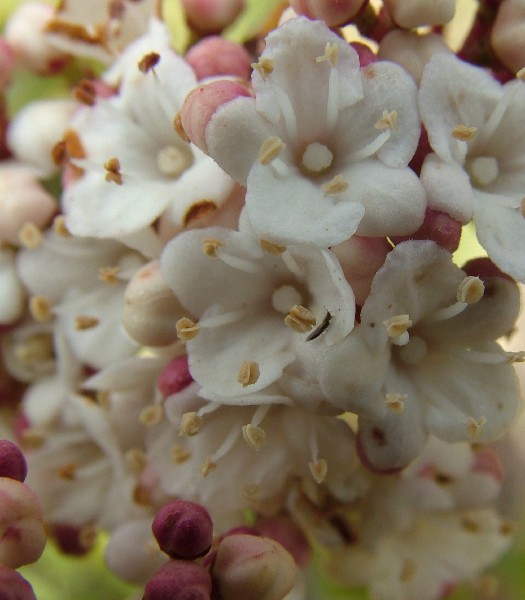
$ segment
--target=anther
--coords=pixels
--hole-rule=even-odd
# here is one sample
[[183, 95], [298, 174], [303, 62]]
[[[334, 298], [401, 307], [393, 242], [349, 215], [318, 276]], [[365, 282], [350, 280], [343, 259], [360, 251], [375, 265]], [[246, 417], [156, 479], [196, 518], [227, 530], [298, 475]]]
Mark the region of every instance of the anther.
[[106, 267], [101, 267], [98, 272], [98, 279], [106, 283], [111, 284], [115, 284], [117, 280], [117, 276], [120, 270], [120, 266], [108, 266]]
[[387, 333], [390, 338], [396, 338], [403, 335], [412, 326], [412, 322], [407, 314], [402, 314], [393, 316], [383, 322], [387, 329]]
[[182, 418], [179, 430], [179, 435], [186, 437], [190, 437], [198, 434], [201, 428], [203, 419], [195, 412], [187, 412], [182, 415]]
[[518, 351], [516, 352], [505, 352], [506, 360], [507, 363], [511, 364], [516, 363], [520, 363], [525, 362], [525, 351]]
[[52, 311], [52, 307], [51, 303], [48, 299], [43, 296], [36, 295], [30, 298], [29, 305], [29, 309], [32, 316], [35, 321], [42, 323], [49, 322], [53, 316]]
[[218, 249], [223, 246], [224, 246], [224, 242], [218, 239], [214, 238], [203, 238], [203, 253], [212, 258], [217, 258], [218, 254]]
[[305, 333], [311, 330], [316, 325], [316, 320], [312, 312], [300, 305], [294, 305], [287, 316], [285, 317], [284, 321], [287, 326], [298, 333]]
[[462, 528], [466, 531], [470, 533], [479, 533], [480, 531], [480, 525], [470, 517], [467, 516], [462, 519], [461, 524]]
[[190, 139], [183, 127], [182, 122], [181, 114], [180, 112], [175, 115], [173, 122], [174, 129], [181, 139], [186, 142], [190, 142]]
[[499, 529], [500, 534], [506, 537], [507, 537], [511, 536], [515, 534], [517, 530], [517, 524], [512, 521], [508, 520], [504, 520], [501, 524], [500, 527], [500, 531]]
[[330, 62], [331, 66], [334, 67], [337, 65], [338, 57], [338, 48], [336, 43], [326, 43], [324, 54], [320, 56], [316, 57], [316, 63]]
[[103, 166], [106, 171], [105, 180], [108, 182], [112, 182], [118, 185], [122, 185], [123, 181], [122, 175], [120, 171], [120, 164], [119, 160], [115, 157], [108, 160]]
[[461, 124], [452, 129], [451, 134], [457, 140], [466, 142], [472, 140], [477, 130], [477, 127], [469, 127], [465, 125]]
[[458, 287], [457, 294], [457, 301], [468, 304], [474, 304], [480, 301], [484, 294], [484, 285], [479, 277], [467, 276], [461, 282]]
[[176, 327], [177, 335], [181, 341], [186, 342], [194, 338], [197, 334], [200, 328], [198, 324], [186, 317], [183, 317], [176, 322]]
[[516, 73], [516, 78], [521, 80], [524, 81], [525, 81], [525, 66]]
[[260, 371], [258, 363], [253, 361], [244, 361], [241, 365], [237, 377], [237, 382], [241, 384], [243, 388], [254, 384], [258, 381], [260, 375]]
[[341, 193], [348, 189], [349, 185], [341, 175], [337, 175], [322, 186], [323, 191], [325, 196], [330, 195], [336, 195]]
[[73, 90], [73, 94], [76, 100], [88, 106], [92, 106], [95, 104], [97, 95], [95, 86], [90, 80], [84, 79], [77, 84]]
[[58, 476], [62, 479], [68, 481], [72, 481], [76, 479], [78, 466], [74, 463], [69, 463], [64, 465], [58, 469]]
[[164, 414], [164, 410], [161, 404], [154, 404], [144, 408], [141, 413], [139, 419], [142, 424], [149, 427], [152, 427], [160, 423], [163, 418]]
[[51, 157], [54, 164], [59, 167], [63, 167], [68, 162], [69, 158], [66, 148], [66, 142], [63, 140], [56, 142], [51, 151]]
[[71, 235], [65, 224], [65, 219], [64, 215], [57, 215], [53, 221], [53, 231], [58, 235], [62, 237], [70, 237]]
[[138, 63], [138, 67], [141, 72], [145, 74], [147, 73], [157, 65], [160, 60], [160, 55], [155, 52], [150, 52], [142, 57]]
[[405, 400], [409, 397], [405, 394], [387, 393], [384, 401], [386, 406], [393, 412], [397, 414], [403, 414], [405, 407]]
[[267, 254], [274, 256], [280, 255], [286, 250], [285, 246], [274, 244], [264, 239], [260, 239], [260, 246], [263, 251]]
[[41, 230], [34, 224], [30, 222], [26, 222], [21, 228], [18, 234], [18, 238], [21, 244], [25, 248], [30, 249], [34, 249], [40, 246], [43, 241], [43, 234]]
[[143, 471], [147, 464], [147, 460], [145, 452], [139, 448], [131, 448], [125, 453], [125, 457], [126, 461], [129, 466], [134, 472], [139, 473]]
[[270, 136], [263, 142], [260, 148], [259, 153], [259, 161], [262, 165], [266, 165], [272, 162], [276, 158], [278, 157], [285, 147], [285, 145], [279, 137], [275, 136]]
[[396, 129], [398, 124], [398, 114], [396, 110], [388, 111], [384, 110], [381, 118], [375, 123], [374, 127], [377, 129]]
[[98, 318], [96, 317], [84, 315], [78, 315], [75, 319], [75, 329], [79, 331], [89, 330], [97, 326], [100, 322]]
[[467, 422], [467, 432], [470, 439], [474, 440], [478, 438], [481, 431], [487, 420], [483, 415], [478, 420], [472, 417], [468, 417]]
[[311, 474], [316, 483], [321, 484], [325, 480], [327, 473], [328, 466], [326, 460], [322, 459], [317, 459], [314, 461], [309, 462], [308, 466]]
[[266, 57], [261, 57], [257, 63], [252, 63], [251, 66], [253, 69], [259, 73], [263, 80], [266, 80], [273, 71], [274, 67], [274, 62], [270, 59]]
[[246, 442], [254, 449], [258, 451], [263, 447], [266, 442], [266, 434], [263, 428], [256, 426], [251, 425], [253, 424], [249, 424], [242, 427], [243, 436]]
[[213, 461], [211, 457], [207, 457], [203, 463], [201, 464], [201, 468], [200, 468], [202, 476], [206, 477], [215, 469], [217, 465]]
[[170, 457], [172, 461], [176, 464], [182, 464], [191, 458], [191, 452], [185, 448], [182, 444], [177, 443], [172, 446], [170, 450]]

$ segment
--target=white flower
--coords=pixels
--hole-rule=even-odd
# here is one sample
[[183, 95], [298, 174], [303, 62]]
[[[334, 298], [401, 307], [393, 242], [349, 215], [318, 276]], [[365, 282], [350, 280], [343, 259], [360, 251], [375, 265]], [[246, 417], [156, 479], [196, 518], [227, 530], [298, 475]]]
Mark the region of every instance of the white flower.
[[415, 150], [420, 132], [414, 81], [404, 70], [392, 63], [378, 62], [360, 70], [357, 53], [323, 24], [300, 17], [286, 23], [266, 38], [266, 45], [252, 76], [255, 98], [239, 97], [220, 106], [208, 123], [205, 132], [207, 148], [210, 154], [224, 169], [248, 189], [246, 201], [251, 222], [258, 235], [277, 244], [311, 243], [323, 247], [343, 241], [355, 233], [372, 236], [395, 235], [414, 232], [421, 223], [425, 207], [425, 194], [416, 176], [407, 166]]
[[122, 84], [118, 94], [107, 99], [98, 99], [94, 106], [78, 109], [65, 139], [66, 149], [73, 147], [69, 160], [81, 172], [66, 188], [62, 199], [68, 229], [77, 236], [118, 237], [132, 234], [150, 225], [168, 208], [171, 220], [180, 228], [186, 226], [203, 205], [217, 208], [230, 192], [234, 183], [214, 162], [197, 148], [181, 138], [173, 124], [186, 95], [197, 83], [191, 67], [170, 48], [167, 31], [160, 22], [152, 21], [149, 34], [131, 46], [118, 63]]
[[291, 246], [286, 249], [261, 241], [261, 246], [248, 229], [238, 232], [216, 227], [182, 233], [167, 246], [161, 258], [161, 272], [191, 318], [179, 320], [180, 337], [186, 341], [191, 374], [202, 387], [200, 394], [204, 398], [230, 404], [295, 402], [309, 404], [314, 396], [319, 404], [326, 404], [318, 389], [311, 371], [326, 346], [338, 342], [353, 328], [355, 307], [353, 294], [334, 255], [327, 251], [305, 246]]
[[446, 212], [465, 224], [473, 217], [476, 225], [478, 238], [494, 262], [504, 271], [521, 281], [525, 281], [525, 224], [523, 199], [525, 184], [525, 137], [522, 132], [525, 115], [525, 83], [516, 80], [502, 86], [483, 70], [465, 63], [448, 54], [437, 54], [428, 64], [423, 75], [420, 92], [420, 110], [434, 153], [426, 158], [421, 175], [431, 207]]
[[361, 322], [347, 338], [327, 353], [320, 369], [321, 389], [334, 404], [359, 415], [359, 444], [365, 459], [380, 470], [396, 469], [404, 466], [419, 453], [429, 432], [447, 441], [473, 441], [484, 443], [499, 437], [513, 421], [520, 407], [518, 386], [512, 363], [515, 355], [505, 353], [494, 341], [512, 329], [519, 310], [519, 292], [515, 284], [501, 277], [490, 278], [483, 284], [478, 278], [470, 277], [451, 263], [451, 255], [431, 242], [406, 242], [394, 248], [374, 278], [370, 294], [361, 311]]

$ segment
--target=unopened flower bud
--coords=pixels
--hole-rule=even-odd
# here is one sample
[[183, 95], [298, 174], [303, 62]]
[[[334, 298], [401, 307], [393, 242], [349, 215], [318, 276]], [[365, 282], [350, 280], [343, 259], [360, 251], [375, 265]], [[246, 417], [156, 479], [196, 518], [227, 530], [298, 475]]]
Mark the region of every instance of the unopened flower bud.
[[73, 556], [82, 556], [89, 552], [93, 547], [96, 540], [97, 533], [95, 528], [89, 525], [83, 526], [77, 526], [64, 523], [55, 523], [50, 528], [50, 533], [57, 544], [61, 552]]
[[245, 0], [182, 0], [182, 4], [186, 14], [187, 19], [191, 27], [202, 34], [216, 33], [221, 31], [234, 21], [244, 8]]
[[0, 477], [4, 477], [13, 479], [22, 482], [25, 480], [27, 473], [27, 466], [25, 458], [20, 449], [13, 443], [7, 440], [0, 440]]
[[442, 25], [448, 23], [454, 17], [455, 9], [455, 0], [384, 0], [384, 4], [393, 20], [398, 26], [409, 29], [427, 25]]
[[2, 477], [0, 481], [0, 564], [16, 568], [36, 561], [42, 553], [46, 542], [46, 535], [43, 527], [42, 516], [42, 509], [38, 498], [34, 492], [25, 484], [13, 479]]
[[525, 3], [521, 0], [504, 0], [499, 7], [496, 19], [493, 26], [491, 34], [491, 44], [494, 51], [503, 64], [515, 74], [525, 66]]
[[324, 20], [328, 26], [334, 26], [343, 24], [347, 22], [359, 12], [364, 3], [364, 0], [339, 0], [335, 3], [334, 0], [290, 0], [290, 4], [297, 14], [303, 15], [311, 19], [315, 19]]
[[240, 45], [225, 39], [219, 36], [211, 36], [205, 38], [190, 49], [186, 56], [186, 60], [194, 70], [198, 79], [203, 79], [207, 77], [227, 75], [235, 76], [244, 79], [248, 79], [250, 74], [251, 57], [245, 49]]
[[293, 557], [297, 565], [302, 566], [307, 565], [312, 555], [312, 549], [307, 539], [301, 529], [294, 523], [290, 517], [283, 515], [277, 515], [279, 516], [262, 518], [257, 521], [255, 525], [256, 529], [262, 536], [270, 538], [280, 543]]
[[198, 146], [202, 151], [207, 152], [207, 146], [205, 134], [206, 127], [214, 114], [222, 105], [233, 100], [238, 97], [251, 95], [249, 90], [243, 85], [235, 81], [221, 80], [194, 89], [186, 98], [181, 115], [183, 129], [194, 144]]
[[217, 582], [222, 600], [238, 600], [243, 597], [251, 600], [282, 600], [292, 589], [295, 581], [297, 568], [293, 558], [280, 544], [272, 539], [248, 535], [232, 535], [223, 539], [219, 546], [213, 569], [214, 578]]
[[211, 578], [207, 569], [201, 565], [193, 562], [181, 560], [171, 560], [160, 568], [147, 583], [144, 591], [143, 600], [186, 600], [190, 598], [193, 600], [209, 600], [212, 589], [212, 583]]
[[130, 336], [139, 343], [150, 346], [165, 346], [177, 341], [176, 323], [185, 312], [171, 289], [165, 282], [160, 272], [160, 267], [158, 261], [153, 261], [140, 269], [129, 282], [125, 294], [125, 303], [122, 318], [122, 324]]
[[458, 248], [461, 235], [461, 223], [447, 214], [446, 213], [427, 208], [425, 214], [423, 223], [417, 231], [409, 235], [403, 236], [393, 236], [392, 239], [396, 244], [410, 239], [421, 240], [431, 240], [450, 252], [454, 252]]
[[472, 466], [472, 472], [481, 473], [491, 476], [499, 483], [503, 483], [505, 476], [505, 470], [501, 460], [495, 449], [489, 446], [485, 446], [476, 450], [474, 456], [474, 462]]
[[193, 380], [188, 367], [188, 359], [187, 355], [182, 355], [171, 360], [164, 368], [159, 378], [157, 385], [161, 393], [164, 398], [181, 391], [189, 385]]
[[162, 508], [156, 515], [152, 525], [152, 530], [162, 550], [171, 557], [192, 560], [206, 554], [211, 546], [213, 527], [212, 521], [206, 509], [197, 503], [183, 500], [175, 500]]
[[10, 567], [0, 564], [0, 596], [1, 600], [36, 600], [36, 597], [29, 582], [16, 571]]

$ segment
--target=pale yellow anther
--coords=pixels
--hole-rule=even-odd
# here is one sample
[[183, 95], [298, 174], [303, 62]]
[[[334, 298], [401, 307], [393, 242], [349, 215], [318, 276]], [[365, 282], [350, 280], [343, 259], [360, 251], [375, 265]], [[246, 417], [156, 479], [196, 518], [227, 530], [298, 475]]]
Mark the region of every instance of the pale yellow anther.
[[327, 461], [323, 459], [317, 459], [308, 463], [309, 470], [313, 478], [317, 484], [321, 484], [325, 480], [327, 473], [328, 468]]
[[383, 322], [387, 329], [388, 336], [392, 338], [396, 338], [402, 335], [412, 326], [412, 322], [407, 314], [402, 314], [393, 316]]
[[300, 305], [294, 305], [290, 310], [289, 314], [284, 319], [284, 323], [293, 330], [299, 333], [305, 333], [311, 330], [316, 324], [316, 320], [313, 314], [306, 308]]
[[274, 244], [264, 239], [260, 239], [260, 246], [265, 253], [270, 255], [275, 256], [282, 254], [286, 250], [285, 246]]
[[44, 361], [52, 359], [54, 356], [54, 347], [52, 337], [46, 333], [40, 333], [31, 336], [21, 341], [15, 345], [14, 351], [16, 358], [22, 362], [27, 364], [40, 361]]
[[481, 529], [479, 523], [477, 522], [472, 518], [468, 516], [465, 516], [461, 521], [461, 525], [464, 530], [470, 533], [479, 533]]
[[481, 431], [487, 420], [483, 415], [478, 420], [472, 417], [468, 417], [467, 422], [467, 432], [470, 439], [474, 440], [478, 438]]
[[251, 502], [256, 503], [260, 501], [262, 493], [260, 486], [256, 484], [245, 484], [242, 489], [242, 493], [243, 497]]
[[244, 361], [241, 365], [237, 377], [237, 382], [241, 384], [243, 388], [254, 384], [258, 381], [260, 375], [260, 371], [258, 363], [253, 361]]
[[215, 462], [214, 463], [211, 457], [207, 457], [201, 465], [200, 471], [201, 470], [202, 477], [207, 477], [216, 467], [217, 466]]
[[525, 66], [516, 73], [516, 78], [521, 80], [524, 81], [525, 81]]
[[156, 404], [145, 407], [140, 414], [139, 421], [144, 425], [150, 427], [154, 426], [160, 423], [164, 416], [164, 410], [161, 404]]
[[374, 127], [377, 129], [390, 129], [392, 130], [397, 128], [398, 122], [398, 114], [396, 110], [388, 111], [384, 110], [381, 118], [375, 123]]
[[397, 414], [403, 414], [405, 407], [405, 401], [408, 397], [407, 394], [387, 393], [384, 401], [386, 406], [393, 412]]
[[200, 328], [198, 324], [186, 317], [183, 317], [176, 322], [176, 327], [177, 335], [181, 341], [186, 342], [194, 338], [197, 334]]
[[43, 241], [43, 233], [34, 223], [28, 222], [23, 225], [18, 233], [18, 238], [21, 244], [25, 248], [30, 249], [34, 249], [40, 246]]
[[35, 295], [30, 298], [29, 305], [29, 309], [32, 316], [35, 321], [42, 323], [49, 322], [53, 318], [52, 307], [50, 300], [43, 296]]
[[100, 267], [98, 274], [98, 279], [106, 283], [111, 284], [115, 284], [117, 280], [117, 276], [120, 270], [120, 266], [108, 266], [106, 267]]
[[203, 419], [195, 412], [187, 412], [183, 414], [179, 430], [179, 435], [185, 437], [190, 437], [198, 434], [201, 428]]
[[64, 215], [57, 215], [53, 221], [53, 231], [58, 235], [62, 237], [71, 237], [71, 234], [67, 228], [65, 223], [65, 219]]
[[525, 197], [523, 197], [520, 204], [520, 210], [521, 216], [525, 218]]
[[111, 395], [109, 391], [105, 390], [99, 390], [96, 394], [96, 400], [102, 409], [109, 412], [111, 409]]
[[21, 436], [22, 443], [24, 447], [36, 449], [42, 446], [46, 439], [44, 431], [36, 427], [28, 427], [22, 431]]
[[324, 54], [316, 57], [316, 63], [330, 62], [331, 66], [334, 67], [337, 65], [338, 57], [338, 48], [336, 43], [326, 43]]
[[263, 428], [249, 424], [242, 427], [243, 436], [246, 442], [255, 450], [259, 450], [263, 447], [266, 442], [266, 434]]
[[506, 362], [510, 364], [516, 363], [520, 363], [525, 362], [525, 351], [518, 351], [514, 352], [506, 352], [505, 354], [506, 358]]
[[406, 559], [403, 564], [399, 577], [400, 581], [404, 583], [407, 583], [413, 579], [417, 571], [417, 567], [416, 563], [412, 560]]
[[216, 258], [218, 255], [218, 249], [223, 246], [224, 246], [224, 242], [218, 239], [214, 238], [203, 238], [203, 253], [212, 258]]
[[191, 452], [181, 444], [177, 443], [171, 447], [170, 452], [170, 459], [176, 464], [182, 464], [191, 458]]
[[68, 481], [72, 481], [76, 479], [78, 467], [75, 463], [69, 463], [62, 466], [58, 469], [58, 474], [59, 478]]
[[336, 195], [341, 193], [348, 189], [349, 185], [341, 175], [337, 175], [322, 186], [325, 196], [330, 195]]
[[254, 70], [258, 72], [265, 81], [269, 75], [273, 72], [274, 66], [274, 62], [270, 59], [266, 57], [261, 57], [258, 62], [250, 64]]
[[508, 537], [512, 536], [516, 533], [518, 528], [516, 523], [513, 521], [506, 519], [501, 524], [499, 530], [500, 534], [506, 537]]
[[89, 330], [97, 326], [100, 322], [98, 318], [96, 317], [85, 315], [78, 315], [75, 319], [75, 329], [79, 331]]
[[139, 448], [130, 448], [125, 454], [126, 462], [133, 472], [139, 473], [143, 471], [147, 464], [147, 460], [145, 452]]
[[285, 147], [285, 145], [281, 139], [277, 136], [270, 136], [263, 142], [260, 148], [259, 153], [259, 161], [262, 165], [266, 165], [270, 163], [279, 156]]
[[461, 282], [458, 287], [457, 294], [457, 300], [460, 302], [470, 304], [474, 304], [480, 301], [484, 294], [484, 285], [479, 277], [467, 276]]
[[469, 127], [465, 125], [461, 124], [453, 128], [451, 132], [452, 137], [460, 141], [465, 141], [463, 142], [471, 141], [474, 137], [477, 131], [477, 127]]

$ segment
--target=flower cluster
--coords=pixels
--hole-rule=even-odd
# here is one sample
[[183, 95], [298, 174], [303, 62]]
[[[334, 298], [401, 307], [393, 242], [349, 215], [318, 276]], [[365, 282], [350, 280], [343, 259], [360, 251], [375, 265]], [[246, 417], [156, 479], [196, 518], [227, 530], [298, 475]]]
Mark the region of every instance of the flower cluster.
[[[460, 1], [293, 0], [274, 14], [275, 28], [261, 24], [239, 44], [228, 39], [228, 26], [249, 9], [242, 0], [185, 0], [181, 3], [192, 42], [182, 53], [158, 0], [69, 0], [56, 7], [27, 1], [9, 18], [0, 45], [0, 227], [0, 412], [2, 436], [21, 445], [29, 467], [26, 487], [20, 474], [22, 460], [5, 440], [5, 486], [22, 490], [4, 502], [30, 520], [32, 542], [16, 546], [22, 558], [13, 562], [9, 539], [0, 543], [0, 564], [15, 595], [21, 583], [12, 569], [39, 558], [43, 525], [61, 549], [74, 555], [88, 552], [102, 529], [109, 537], [104, 556], [111, 572], [138, 586], [145, 599], [298, 600], [309, 597], [306, 570], [314, 548], [321, 549], [320, 573], [349, 587], [366, 586], [374, 600], [439, 600], [463, 581], [476, 582], [510, 545], [514, 524], [496, 505], [506, 475], [495, 444], [516, 421], [522, 407], [515, 364], [525, 360], [525, 352], [504, 350], [500, 340], [514, 331], [520, 308], [519, 282], [525, 283], [525, 64], [523, 2], [483, 0], [462, 47], [455, 54], [444, 33]], [[29, 98], [23, 109], [12, 104], [17, 80], [29, 71], [33, 78], [59, 77], [71, 90], [68, 98]], [[455, 254], [465, 227], [474, 228], [486, 255], [459, 265]]]

